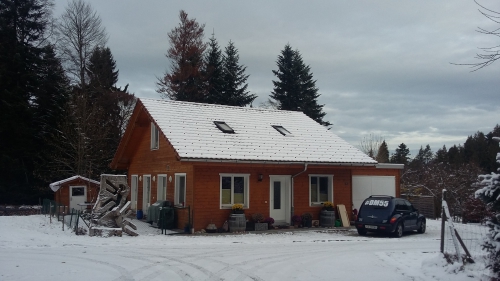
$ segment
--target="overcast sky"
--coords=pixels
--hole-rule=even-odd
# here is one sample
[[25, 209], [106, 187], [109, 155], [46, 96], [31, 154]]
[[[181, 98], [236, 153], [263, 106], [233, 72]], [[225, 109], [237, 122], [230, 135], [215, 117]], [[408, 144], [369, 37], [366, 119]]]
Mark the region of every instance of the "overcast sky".
[[[500, 41], [493, 36], [482, 35], [475, 31], [479, 27], [492, 30], [499, 27], [479, 13], [479, 7], [471, 0], [436, 1], [432, 0], [404, 1], [338, 1], [334, 0], [316, 1], [201, 1], [129, 0], [88, 0], [100, 16], [109, 36], [108, 44], [116, 61], [119, 72], [118, 86], [129, 84], [129, 90], [138, 97], [161, 98], [156, 92], [156, 80], [171, 67], [165, 55], [169, 46], [167, 33], [179, 23], [178, 13], [182, 8], [192, 18], [205, 25], [205, 38], [207, 42], [213, 31], [222, 49], [231, 39], [239, 51], [240, 63], [247, 67], [249, 90], [258, 96], [253, 105], [257, 106], [267, 99], [272, 90], [277, 56], [287, 43], [302, 54], [304, 62], [310, 66], [320, 93], [319, 102], [325, 105], [326, 119], [333, 124], [332, 131], [355, 146], [359, 146], [361, 140], [370, 134], [383, 137], [388, 144], [391, 154], [403, 141], [412, 151], [412, 157], [421, 146], [429, 144], [434, 152], [444, 145], [448, 148], [454, 144], [463, 144], [467, 137], [478, 131], [489, 133], [500, 120], [500, 62], [475, 72], [464, 66], [457, 66], [449, 63], [474, 63], [478, 47], [489, 47], [499, 45]], [[500, 12], [499, 0], [479, 0], [485, 6]], [[67, 5], [67, 0], [55, 0], [55, 15], [59, 16]]]

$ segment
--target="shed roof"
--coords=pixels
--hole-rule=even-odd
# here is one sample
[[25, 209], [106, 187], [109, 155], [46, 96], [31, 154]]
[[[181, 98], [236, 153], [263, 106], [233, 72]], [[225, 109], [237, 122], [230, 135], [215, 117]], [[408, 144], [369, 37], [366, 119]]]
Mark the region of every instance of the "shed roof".
[[[172, 145], [181, 160], [190, 161], [228, 161], [271, 162], [290, 163], [290, 162], [363, 165], [375, 165], [377, 162], [301, 112], [250, 108], [174, 101], [151, 99], [139, 99], [137, 106], [143, 105], [152, 120]], [[224, 122], [233, 129], [234, 133], [225, 133], [213, 122], [220, 121]], [[274, 126], [280, 126], [290, 133], [285, 135]]]
[[79, 179], [85, 181], [98, 185], [100, 185], [100, 182], [77, 175], [70, 177], [53, 183], [49, 184], [50, 188], [55, 192], [64, 184], [69, 182], [74, 181]]

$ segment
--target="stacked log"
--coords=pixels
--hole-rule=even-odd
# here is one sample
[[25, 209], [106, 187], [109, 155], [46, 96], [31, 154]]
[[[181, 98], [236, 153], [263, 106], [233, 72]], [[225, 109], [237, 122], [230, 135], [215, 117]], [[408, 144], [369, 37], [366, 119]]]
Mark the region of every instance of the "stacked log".
[[89, 232], [91, 236], [121, 236], [122, 232], [132, 236], [139, 236], [136, 232], [137, 228], [132, 222], [127, 219], [131, 214], [130, 203], [127, 199], [130, 189], [127, 183], [127, 179], [125, 175], [107, 175], [101, 175], [100, 189], [96, 204], [94, 205], [92, 213], [92, 226]]

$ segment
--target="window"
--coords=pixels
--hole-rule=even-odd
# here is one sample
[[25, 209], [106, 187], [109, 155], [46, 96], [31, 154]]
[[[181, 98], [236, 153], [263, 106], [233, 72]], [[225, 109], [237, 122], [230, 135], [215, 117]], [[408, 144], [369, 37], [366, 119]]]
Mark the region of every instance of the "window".
[[143, 175], [143, 205], [142, 210], [146, 213], [150, 205], [151, 197], [151, 175]]
[[225, 122], [221, 121], [214, 121], [214, 123], [222, 132], [227, 133], [235, 133], [233, 129], [228, 125]]
[[310, 206], [316, 205], [320, 205], [327, 201], [333, 202], [333, 175], [310, 175]]
[[186, 196], [186, 174], [182, 173], [183, 174], [175, 174], [175, 193], [174, 204], [176, 205], [180, 205], [185, 206]]
[[151, 149], [154, 150], [159, 148], [159, 132], [157, 127], [152, 121], [151, 124]]
[[159, 174], [158, 176], [157, 185], [157, 200], [166, 200], [167, 188], [167, 175], [163, 174]]
[[137, 209], [138, 188], [138, 175], [132, 175], [131, 178], [131, 208], [135, 210], [136, 209]]
[[249, 194], [248, 190], [249, 190], [248, 184], [249, 180], [249, 174], [220, 174], [220, 204], [223, 209], [227, 208], [231, 208], [233, 204], [243, 204], [245, 208], [249, 207]]
[[278, 125], [273, 125], [271, 126], [283, 135], [286, 136], [291, 136], [291, 133], [282, 126]]

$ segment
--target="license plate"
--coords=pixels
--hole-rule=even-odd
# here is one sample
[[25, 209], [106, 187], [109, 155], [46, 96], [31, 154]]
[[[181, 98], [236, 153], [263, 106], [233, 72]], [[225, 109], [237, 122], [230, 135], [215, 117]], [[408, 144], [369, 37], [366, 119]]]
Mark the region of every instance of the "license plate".
[[370, 229], [377, 229], [377, 226], [369, 225], [365, 225], [365, 228]]

